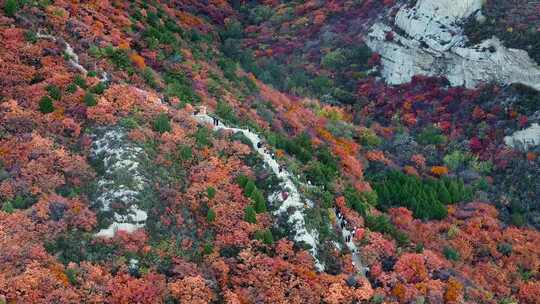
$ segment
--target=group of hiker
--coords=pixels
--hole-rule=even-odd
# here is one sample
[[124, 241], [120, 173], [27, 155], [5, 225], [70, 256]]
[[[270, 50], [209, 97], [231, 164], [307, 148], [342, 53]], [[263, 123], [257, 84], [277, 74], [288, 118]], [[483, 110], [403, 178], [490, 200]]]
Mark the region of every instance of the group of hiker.
[[338, 220], [339, 225], [341, 229], [341, 230], [345, 230], [349, 232], [345, 237], [346, 244], [352, 241], [353, 233], [356, 233], [357, 229], [357, 227], [350, 227], [350, 224], [344, 216], [340, 211], [340, 210], [336, 208], [335, 212]]
[[[342, 231], [344, 230], [349, 233], [345, 233], [345, 242], [349, 244], [352, 240], [353, 233], [356, 233], [357, 227], [351, 228], [349, 223], [342, 213], [341, 213], [339, 209], [336, 209], [335, 212], [339, 224]], [[257, 149], [263, 149], [264, 154], [270, 154], [273, 159], [275, 157], [273, 153], [269, 152], [262, 141], [259, 141], [256, 145]], [[193, 115], [206, 115], [206, 107], [196, 108]], [[281, 191], [281, 197], [284, 202], [288, 199], [289, 195], [288, 191]], [[215, 117], [212, 117], [212, 121], [214, 126], [219, 126], [219, 119]], [[278, 169], [279, 173], [283, 172], [284, 168], [282, 165], [278, 165]], [[308, 185], [312, 186], [311, 185], [311, 181], [308, 180]], [[356, 250], [356, 246], [353, 250], [354, 253], [356, 253], [357, 249]], [[251, 132], [251, 128], [248, 128], [248, 131]]]

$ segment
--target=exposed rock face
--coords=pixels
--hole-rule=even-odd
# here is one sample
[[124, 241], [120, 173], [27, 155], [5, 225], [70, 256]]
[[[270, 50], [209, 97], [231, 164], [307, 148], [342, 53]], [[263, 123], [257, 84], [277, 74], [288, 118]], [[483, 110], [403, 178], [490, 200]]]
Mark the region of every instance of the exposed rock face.
[[389, 26], [381, 23], [374, 24], [366, 40], [367, 45], [374, 51], [380, 54], [383, 67], [382, 75], [389, 84], [399, 84], [409, 82], [414, 75], [437, 76], [445, 76], [453, 86], [464, 86], [472, 88], [483, 82], [496, 82], [502, 84], [521, 83], [540, 91], [540, 68], [528, 55], [526, 51], [522, 50], [507, 48], [495, 37], [472, 47], [465, 47], [466, 38], [463, 34], [461, 26], [467, 18], [476, 14], [477, 18], [482, 18], [480, 11], [484, 0], [418, 0], [414, 7], [403, 6], [395, 16], [395, 30]]
[[540, 145], [540, 125], [537, 123], [533, 123], [529, 128], [518, 131], [511, 135], [504, 138], [505, 144], [514, 148], [518, 148], [523, 150], [527, 150], [531, 147], [538, 145]]
[[96, 236], [108, 237], [113, 237], [118, 230], [130, 232], [140, 228], [144, 227], [147, 216], [146, 212], [139, 209], [137, 205], [141, 192], [149, 185], [143, 174], [142, 163], [147, 157], [142, 149], [134, 145], [128, 138], [124, 130], [118, 126], [110, 129], [100, 129], [95, 132], [92, 148], [91, 158], [102, 162], [105, 171], [98, 181], [98, 196], [93, 202], [99, 205], [102, 211], [111, 211], [112, 204], [121, 204], [126, 208], [117, 208], [114, 213], [114, 221], [107, 229], [103, 229], [96, 234]]

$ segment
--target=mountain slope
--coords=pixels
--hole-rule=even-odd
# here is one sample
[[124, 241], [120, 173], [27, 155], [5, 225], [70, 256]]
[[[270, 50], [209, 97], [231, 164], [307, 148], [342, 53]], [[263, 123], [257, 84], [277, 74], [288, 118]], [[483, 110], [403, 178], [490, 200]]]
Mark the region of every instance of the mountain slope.
[[[442, 79], [416, 77], [409, 83], [391, 88], [375, 77], [378, 58], [363, 46], [340, 51], [323, 60], [319, 53], [302, 61], [312, 41], [325, 41], [324, 28], [361, 33], [377, 20], [367, 16], [376, 11], [391, 16], [392, 1], [358, 3], [354, 1], [265, 3], [178, 1], [166, 2], [124, 1], [3, 1], [0, 21], [0, 303], [381, 303], [440, 302], [459, 303], [538, 302], [539, 234], [534, 228], [509, 225], [501, 220], [512, 216], [515, 225], [532, 220], [536, 207], [519, 196], [534, 196], [534, 179], [519, 178], [520, 186], [508, 172], [525, 175], [539, 167], [536, 155], [503, 148], [504, 128], [526, 127], [536, 95], [526, 89], [488, 86], [479, 89], [449, 88]], [[290, 73], [273, 69], [293, 61], [306, 70], [307, 85], [283, 86], [279, 78]], [[486, 200], [501, 197], [496, 187], [515, 190], [504, 194], [510, 202], [499, 211]], [[250, 56], [248, 46], [260, 51], [274, 38], [264, 56], [277, 62], [271, 65]], [[276, 37], [269, 37], [268, 22], [284, 30]], [[365, 73], [349, 83], [341, 82], [359, 71]], [[347, 45], [346, 35], [340, 36], [336, 45]], [[316, 29], [302, 26], [308, 17]], [[342, 69], [348, 59], [359, 64]], [[299, 51], [282, 50], [291, 43]], [[510, 109], [499, 109], [507, 101]]]

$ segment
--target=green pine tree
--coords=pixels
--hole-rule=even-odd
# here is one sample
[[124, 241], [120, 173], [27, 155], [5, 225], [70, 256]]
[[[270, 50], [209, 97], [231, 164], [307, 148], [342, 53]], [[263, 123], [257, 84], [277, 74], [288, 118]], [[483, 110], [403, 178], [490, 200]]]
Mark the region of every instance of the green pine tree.
[[86, 106], [91, 107], [97, 105], [97, 103], [95, 95], [93, 93], [87, 92], [83, 98], [84, 102]]
[[249, 180], [246, 184], [245, 188], [244, 189], [244, 194], [248, 197], [250, 197], [252, 193], [256, 188], [256, 187], [253, 181]]
[[456, 203], [460, 201], [461, 199], [461, 195], [457, 181], [453, 180], [450, 180], [449, 183], [448, 190], [451, 198], [451, 202], [454, 203]]
[[6, 0], [4, 3], [4, 11], [7, 17], [14, 17], [17, 12], [20, 9], [19, 4], [17, 0]]
[[54, 111], [54, 107], [52, 99], [48, 96], [43, 96], [45, 97], [42, 97], [39, 103], [39, 111], [43, 113], [44, 114], [51, 113]]
[[245, 188], [248, 181], [249, 181], [248, 177], [247, 177], [244, 175], [239, 175], [236, 180], [237, 183], [243, 188]]
[[166, 113], [160, 113], [157, 117], [154, 122], [154, 130], [160, 133], [170, 132], [171, 128], [170, 121]]
[[246, 222], [254, 224], [257, 223], [256, 214], [255, 209], [251, 206], [249, 206], [245, 208], [244, 213], [244, 219]]
[[268, 230], [265, 230], [263, 237], [263, 241], [264, 243], [269, 245], [275, 242], [274, 241], [273, 235], [271, 231], [267, 229]]
[[263, 230], [259, 230], [255, 232], [254, 237], [255, 239], [260, 241], [268, 245], [272, 244], [274, 241], [274, 239], [271, 231], [267, 229]]
[[213, 222], [215, 220], [216, 216], [216, 214], [214, 210], [210, 208], [209, 210], [208, 208], [207, 217], [207, 221], [209, 222]]
[[266, 204], [264, 197], [259, 189], [254, 189], [250, 197], [251, 197], [254, 203], [254, 207], [256, 212], [258, 213], [262, 213], [267, 211]]
[[210, 199], [214, 198], [216, 193], [217, 192], [215, 188], [211, 187], [208, 187], [206, 193], [207, 191], [207, 197]]
[[46, 88], [46, 89], [49, 94], [49, 96], [55, 100], [60, 100], [62, 95], [60, 88], [54, 85], [48, 85]]
[[447, 188], [444, 183], [445, 182], [439, 182], [437, 187], [438, 189], [438, 197], [441, 202], [442, 203], [446, 205], [446, 204], [450, 204], [452, 201], [451, 195], [450, 194]]
[[14, 208], [11, 202], [12, 201], [7, 201], [3, 204], [2, 209], [3, 211], [7, 213], [12, 213], [14, 210]]

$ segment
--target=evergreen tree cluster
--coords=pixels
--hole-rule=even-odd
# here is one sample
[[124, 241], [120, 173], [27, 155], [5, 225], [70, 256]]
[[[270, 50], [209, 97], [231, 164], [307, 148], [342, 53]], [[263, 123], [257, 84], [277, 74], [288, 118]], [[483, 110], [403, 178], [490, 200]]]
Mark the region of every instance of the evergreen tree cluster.
[[345, 198], [348, 207], [353, 209], [363, 216], [365, 216], [369, 213], [368, 211], [377, 204], [377, 194], [375, 191], [369, 192], [360, 192], [354, 188], [348, 185], [344, 191], [343, 195]]
[[444, 219], [447, 215], [447, 210], [445, 205], [470, 200], [472, 196], [472, 192], [471, 188], [465, 186], [462, 180], [454, 178], [443, 178], [438, 180], [432, 179], [424, 179], [414, 176], [410, 176], [398, 171], [389, 171], [374, 177], [372, 183], [378, 195], [378, 203], [381, 209], [385, 210], [392, 207], [402, 206], [411, 210], [416, 218], [425, 219]]
[[332, 184], [335, 179], [339, 174], [338, 159], [334, 156], [332, 154], [328, 148], [319, 148], [316, 153], [317, 159], [311, 161], [307, 164], [306, 173], [307, 178], [314, 184], [320, 186], [325, 186], [326, 189], [330, 189]]
[[269, 229], [265, 229], [263, 230], [259, 230], [255, 232], [254, 237], [256, 239], [268, 245], [272, 244], [274, 242], [274, 238], [272, 233]]
[[[241, 186], [244, 191], [244, 195], [252, 200], [252, 206], [246, 207], [246, 218], [249, 212], [251, 214], [249, 217], [251, 220], [253, 213], [263, 213], [267, 211], [266, 200], [264, 197], [263, 192], [256, 186], [254, 181], [243, 175], [242, 175], [237, 178], [237, 183]], [[248, 210], [248, 208], [252, 208], [254, 212]], [[245, 219], [249, 222], [251, 221]]]
[[267, 136], [269, 143], [277, 148], [285, 151], [289, 154], [294, 156], [303, 163], [307, 163], [312, 159], [313, 155], [313, 148], [309, 134], [303, 133], [291, 139], [281, 135], [272, 133]]

